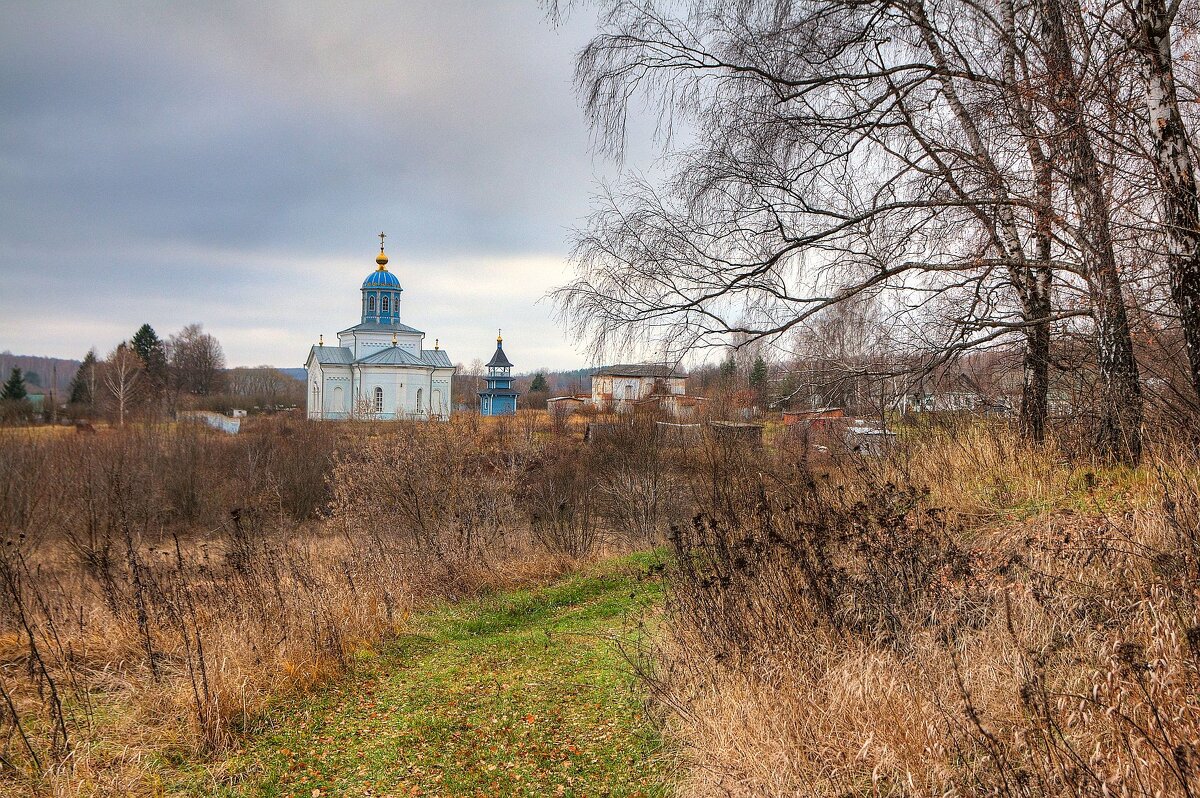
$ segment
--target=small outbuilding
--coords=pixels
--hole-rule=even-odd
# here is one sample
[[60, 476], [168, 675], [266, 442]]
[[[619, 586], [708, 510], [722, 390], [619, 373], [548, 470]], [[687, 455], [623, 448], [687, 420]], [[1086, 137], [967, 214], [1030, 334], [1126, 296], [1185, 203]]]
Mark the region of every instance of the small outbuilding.
[[686, 394], [686, 373], [674, 366], [663, 364], [620, 364], [601, 368], [592, 375], [591, 384], [592, 391], [591, 400], [598, 410], [622, 412], [632, 409], [633, 403], [654, 396], [673, 396]]

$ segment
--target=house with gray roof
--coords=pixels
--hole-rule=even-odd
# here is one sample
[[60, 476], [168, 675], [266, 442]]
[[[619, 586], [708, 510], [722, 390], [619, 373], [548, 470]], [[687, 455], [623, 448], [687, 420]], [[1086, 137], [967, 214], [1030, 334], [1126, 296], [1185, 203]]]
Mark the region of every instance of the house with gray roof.
[[614, 410], [620, 412], [632, 408], [633, 404], [656, 396], [669, 397], [685, 395], [687, 374], [680, 368], [665, 364], [621, 364], [603, 367], [595, 372], [591, 377], [592, 403], [601, 411]]

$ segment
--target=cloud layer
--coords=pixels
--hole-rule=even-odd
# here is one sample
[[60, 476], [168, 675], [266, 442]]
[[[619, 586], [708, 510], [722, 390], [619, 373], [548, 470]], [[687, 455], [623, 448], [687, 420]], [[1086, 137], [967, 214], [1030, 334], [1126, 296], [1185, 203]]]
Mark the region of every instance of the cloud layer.
[[499, 326], [519, 368], [579, 366], [586, 362], [554, 323], [543, 293], [566, 278], [566, 237], [586, 211], [596, 177], [612, 176], [615, 165], [591, 157], [586, 127], [570, 86], [574, 54], [591, 33], [591, 16], [580, 14], [562, 29], [548, 26], [535, 0], [435, 0], [381, 4], [245, 3], [6, 4], [0, 12], [0, 259], [0, 350], [79, 358], [90, 345], [106, 350], [147, 320], [163, 335], [198, 320], [221, 339], [231, 365], [300, 365], [311, 342], [357, 321], [359, 283], [373, 266], [376, 232], [386, 228], [392, 266], [405, 288], [404, 320], [438, 338], [459, 362], [488, 355]]

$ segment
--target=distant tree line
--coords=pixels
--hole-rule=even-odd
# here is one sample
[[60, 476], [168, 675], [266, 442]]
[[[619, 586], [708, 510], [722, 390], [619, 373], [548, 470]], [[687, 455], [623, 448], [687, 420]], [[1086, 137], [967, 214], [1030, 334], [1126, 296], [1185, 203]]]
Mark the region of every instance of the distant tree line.
[[132, 414], [152, 417], [172, 415], [179, 409], [185, 397], [205, 397], [223, 388], [225, 365], [223, 350], [215, 337], [204, 332], [200, 324], [192, 324], [164, 341], [148, 322], [139, 327], [128, 340], [119, 342], [102, 360], [94, 349], [87, 352], [70, 386], [67, 409], [75, 417], [93, 418], [109, 414], [118, 425], [123, 425]]
[[[269, 366], [227, 369], [222, 344], [199, 324], [189, 325], [163, 340], [150, 324], [143, 324], [129, 339], [120, 342], [102, 358], [94, 348], [85, 354], [63, 396], [46, 396], [42, 402], [42, 413], [51, 420], [61, 404], [68, 418], [83, 419], [107, 418], [120, 427], [133, 418], [152, 420], [173, 417], [179, 410], [196, 408], [226, 410], [236, 407], [248, 409], [276, 409], [295, 406], [303, 401], [303, 383]], [[35, 409], [28, 396], [29, 375], [14, 367], [0, 392], [0, 414], [7, 423], [33, 420]]]

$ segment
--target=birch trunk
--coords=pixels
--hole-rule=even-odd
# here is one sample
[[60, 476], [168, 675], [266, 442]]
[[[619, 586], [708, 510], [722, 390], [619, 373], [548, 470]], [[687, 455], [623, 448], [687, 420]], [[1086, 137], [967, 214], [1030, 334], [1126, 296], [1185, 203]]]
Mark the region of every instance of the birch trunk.
[[1192, 149], [1179, 109], [1173, 66], [1171, 39], [1171, 18], [1164, 0], [1136, 0], [1132, 8], [1133, 44], [1141, 58], [1146, 86], [1146, 103], [1149, 133], [1153, 144], [1156, 178], [1160, 188], [1167, 236], [1167, 262], [1172, 298], [1179, 313], [1193, 385], [1200, 398], [1200, 213]]
[[910, 18], [920, 31], [925, 46], [939, 71], [943, 94], [967, 140], [973, 159], [993, 197], [1000, 200], [990, 218], [978, 211], [981, 222], [992, 231], [993, 245], [1006, 263], [1010, 283], [1021, 305], [1024, 328], [1023, 384], [1018, 426], [1023, 436], [1037, 443], [1044, 442], [1048, 402], [1051, 295], [1051, 208], [1052, 178], [1050, 161], [1038, 142], [1039, 133], [1017, 86], [1015, 50], [1018, 40], [1013, 3], [1009, 0], [1001, 4], [1001, 21], [1008, 38], [1002, 54], [1004, 80], [1007, 84], [1006, 100], [1024, 140], [1031, 166], [1038, 178], [1035, 208], [1034, 259], [1028, 259], [1004, 172], [991, 153], [984, 136], [964, 104], [950, 76], [953, 72], [922, 0], [913, 0], [908, 6]]
[[1102, 182], [1100, 167], [1084, 117], [1061, 0], [1044, 0], [1040, 15], [1046, 67], [1052, 95], [1057, 144], [1067, 183], [1078, 210], [1082, 263], [1096, 330], [1100, 412], [1097, 440], [1100, 455], [1122, 462], [1138, 463], [1141, 453], [1142, 395], [1112, 239], [1107, 197]]

